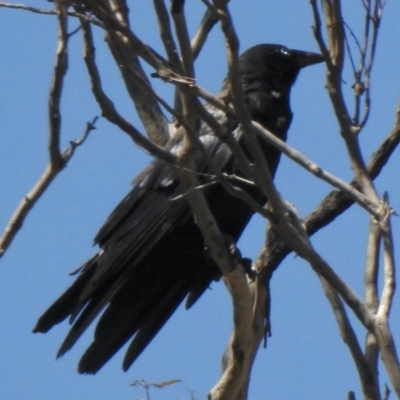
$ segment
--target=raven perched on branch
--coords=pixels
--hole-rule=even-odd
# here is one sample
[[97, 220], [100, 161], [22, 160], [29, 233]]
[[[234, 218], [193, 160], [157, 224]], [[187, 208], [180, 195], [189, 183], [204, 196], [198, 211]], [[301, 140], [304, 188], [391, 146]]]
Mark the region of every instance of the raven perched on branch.
[[[127, 370], [166, 322], [186, 296], [188, 307], [192, 306], [213, 280], [221, 276], [219, 270], [208, 254], [202, 235], [194, 220], [174, 169], [164, 161], [156, 160], [136, 178], [134, 188], [116, 208], [94, 239], [100, 248], [99, 252], [80, 268], [78, 277], [70, 287], [39, 319], [33, 332], [45, 332], [68, 317], [73, 325], [59, 351], [59, 357], [69, 350], [98, 315], [102, 313], [95, 330], [94, 340], [80, 360], [79, 373], [95, 373], [129, 340], [133, 337], [125, 356], [122, 369]], [[288, 49], [280, 45], [262, 44], [249, 49], [240, 56], [240, 73], [245, 104], [251, 118], [272, 132], [282, 140], [286, 140], [287, 133], [292, 117], [290, 106], [290, 90], [301, 68], [322, 62], [322, 55]], [[197, 154], [196, 165], [199, 182], [205, 184], [203, 189], [205, 197], [222, 233], [237, 241], [255, 210], [240, 199], [230, 194], [218, 183], [211, 183], [210, 168], [201, 156]], [[227, 175], [241, 175], [229, 147], [219, 139], [206, 124], [202, 123], [200, 130], [200, 139], [215, 163]], [[251, 161], [251, 153], [247, 148], [241, 129], [236, 122], [208, 104], [207, 109], [222, 123], [224, 129], [232, 132], [247, 156]], [[263, 140], [258, 140], [272, 175], [274, 175], [280, 158], [280, 152]], [[268, 200], [256, 186], [233, 181], [262, 205]], [[175, 154], [181, 143], [179, 137], [173, 137], [167, 147]], [[229, 99], [229, 85], [227, 81], [224, 86], [225, 94]]]

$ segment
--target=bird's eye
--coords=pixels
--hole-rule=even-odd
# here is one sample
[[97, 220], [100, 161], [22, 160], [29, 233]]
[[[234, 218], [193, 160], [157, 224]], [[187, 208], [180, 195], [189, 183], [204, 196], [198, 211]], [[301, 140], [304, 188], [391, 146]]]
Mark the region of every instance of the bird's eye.
[[284, 55], [286, 56], [289, 55], [290, 52], [289, 51], [286, 47], [281, 47], [280, 52]]

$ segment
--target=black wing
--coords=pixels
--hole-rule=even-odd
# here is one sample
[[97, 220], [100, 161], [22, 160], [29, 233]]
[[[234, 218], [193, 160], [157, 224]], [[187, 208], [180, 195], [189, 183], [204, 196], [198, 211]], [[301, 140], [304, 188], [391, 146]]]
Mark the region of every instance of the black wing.
[[[212, 279], [219, 277], [219, 272], [204, 250], [204, 240], [192, 216], [188, 205], [182, 194], [177, 176], [172, 167], [162, 161], [156, 161], [140, 175], [135, 187], [116, 208], [99, 232], [95, 240], [100, 246], [100, 251], [79, 269], [79, 276], [69, 289], [57, 300], [39, 320], [33, 332], [46, 332], [54, 325], [69, 317], [73, 325], [59, 351], [58, 357], [69, 350], [94, 319], [104, 310], [96, 328], [94, 341], [84, 354], [79, 365], [79, 372], [94, 373], [135, 334], [124, 359], [123, 369], [127, 369], [157, 333], [188, 294], [187, 307], [191, 306], [209, 285]], [[222, 230], [237, 239], [253, 211], [234, 198], [233, 202], [219, 184], [211, 183], [204, 189]], [[217, 165], [223, 170], [230, 173], [235, 172], [230, 150], [213, 135], [207, 134], [200, 138]], [[199, 155], [196, 160], [200, 183], [210, 182], [208, 167]], [[179, 145], [171, 150], [176, 153]]]

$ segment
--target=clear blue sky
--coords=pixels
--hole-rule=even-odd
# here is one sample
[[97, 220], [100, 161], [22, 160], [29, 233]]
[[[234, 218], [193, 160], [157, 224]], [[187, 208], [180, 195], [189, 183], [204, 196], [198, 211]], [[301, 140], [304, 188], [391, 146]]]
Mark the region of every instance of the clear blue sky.
[[[129, 384], [140, 377], [151, 383], [180, 378], [184, 383], [163, 390], [153, 389], [151, 399], [189, 399], [188, 389], [192, 389], [202, 399], [219, 377], [220, 359], [231, 330], [231, 311], [230, 300], [222, 283], [216, 283], [190, 311], [180, 309], [127, 373], [121, 371], [122, 352], [95, 376], [79, 376], [76, 371], [78, 359], [90, 341], [92, 332], [87, 332], [70, 353], [56, 362], [55, 354], [69, 327], [65, 322], [45, 335], [33, 335], [31, 331], [38, 317], [47, 307], [73, 280], [67, 274], [93, 253], [92, 239], [112, 209], [129, 190], [131, 180], [150, 160], [129, 138], [101, 118], [86, 144], [78, 150], [66, 169], [57, 179], [31, 213], [11, 247], [0, 262], [0, 397], [6, 399], [97, 399], [138, 399], [145, 396], [140, 389], [131, 389]], [[357, 376], [347, 349], [339, 337], [335, 321], [315, 275], [304, 261], [290, 255], [276, 274], [272, 283], [272, 334], [266, 350], [261, 349], [254, 367], [250, 396], [252, 400], [344, 399], [351, 389], [361, 398]], [[56, 44], [55, 18], [22, 11], [0, 8], [0, 177], [0, 230], [4, 227], [19, 202], [40, 176], [47, 163], [47, 98]], [[349, 181], [353, 176], [325, 90], [323, 64], [303, 70], [293, 90], [292, 105], [294, 120], [289, 135], [289, 143], [328, 170]], [[231, 9], [243, 50], [257, 43], [281, 43], [291, 48], [318, 51], [311, 30], [312, 21], [309, 3], [289, 0], [240, 2], [232, 0]], [[372, 84], [372, 110], [370, 122], [362, 134], [363, 153], [367, 159], [391, 129], [400, 92], [399, 2], [389, 0], [385, 9]], [[363, 295], [363, 270], [365, 261], [368, 214], [354, 206], [351, 210], [313, 238], [315, 246], [341, 276], [348, 280], [359, 295]], [[82, 135], [86, 123], [100, 112], [89, 90], [88, 80], [81, 56], [82, 46], [79, 34], [70, 41], [70, 63], [62, 105], [62, 140], [64, 145]], [[315, 179], [288, 160], [283, 158], [276, 179], [278, 190], [305, 215], [314, 208], [330, 189], [328, 185]], [[222, 37], [217, 26], [196, 65], [199, 84], [213, 92], [218, 91], [226, 70]], [[124, 115], [138, 125], [136, 114], [120, 82], [119, 75], [108, 53], [99, 31], [96, 37], [97, 54], [106, 89]], [[131, 1], [132, 27], [147, 43], [162, 52], [149, 2]], [[377, 182], [379, 193], [388, 189], [392, 206], [400, 211], [399, 169], [400, 159], [398, 151]], [[255, 258], [260, 250], [266, 225], [262, 218], [254, 218], [239, 243], [244, 256]], [[345, 18], [359, 36], [361, 31], [361, 1], [346, 2]], [[203, 11], [202, 2], [192, 0], [188, 17], [193, 34]], [[398, 298], [393, 309], [392, 327], [395, 338], [400, 338], [400, 303]], [[157, 92], [171, 99], [172, 92], [167, 84], [155, 81]], [[351, 99], [352, 72], [348, 69], [344, 76], [346, 95]], [[53, 4], [38, 0], [29, 0], [29, 5], [48, 9]], [[400, 238], [399, 218], [392, 218], [395, 237]], [[381, 373], [381, 384], [388, 382], [385, 373]], [[362, 329], [355, 323], [363, 344]], [[71, 21], [70, 30], [78, 24]]]

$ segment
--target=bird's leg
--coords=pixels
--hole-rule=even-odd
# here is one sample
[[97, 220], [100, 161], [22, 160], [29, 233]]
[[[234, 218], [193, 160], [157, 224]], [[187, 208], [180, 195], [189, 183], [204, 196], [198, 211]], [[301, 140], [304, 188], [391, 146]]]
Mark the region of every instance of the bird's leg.
[[[242, 255], [240, 251], [236, 245], [234, 238], [226, 233], [222, 233], [223, 239], [224, 237], [225, 242], [228, 247], [233, 260], [234, 265], [240, 264], [243, 268], [246, 274], [251, 281], [253, 281], [256, 279], [257, 275], [256, 271], [252, 269], [252, 260], [246, 257], [242, 257]], [[213, 260], [207, 244], [205, 244], [204, 248], [207, 260], [208, 260], [213, 264], [215, 264], [214, 260]]]

